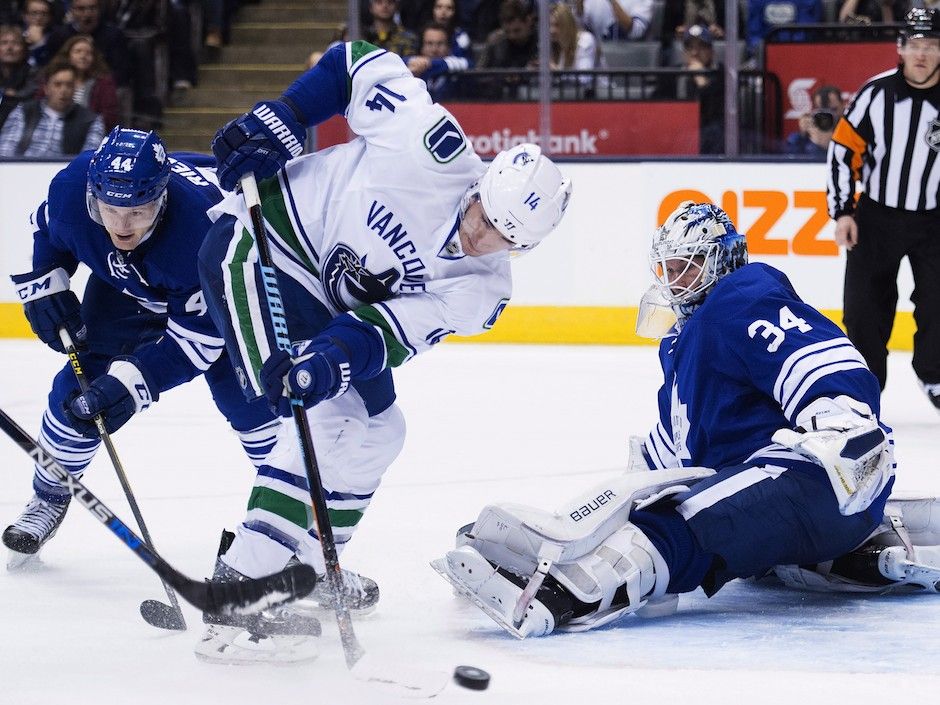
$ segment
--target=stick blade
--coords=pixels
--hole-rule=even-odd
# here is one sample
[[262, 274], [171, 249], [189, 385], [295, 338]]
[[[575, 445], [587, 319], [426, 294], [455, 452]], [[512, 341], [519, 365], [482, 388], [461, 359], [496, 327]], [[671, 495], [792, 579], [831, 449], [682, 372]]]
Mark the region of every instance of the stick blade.
[[143, 619], [149, 624], [154, 627], [162, 629], [178, 631], [185, 631], [187, 626], [181, 612], [166, 604], [157, 600], [148, 600], [143, 601], [140, 605], [140, 613]]
[[201, 594], [194, 594], [196, 590], [180, 591], [183, 596], [195, 606], [206, 612], [218, 614], [250, 614], [293, 601], [309, 594], [316, 585], [317, 577], [314, 567], [304, 564], [298, 564], [289, 566], [277, 573], [259, 578], [233, 582], [219, 582], [207, 581], [198, 585]]

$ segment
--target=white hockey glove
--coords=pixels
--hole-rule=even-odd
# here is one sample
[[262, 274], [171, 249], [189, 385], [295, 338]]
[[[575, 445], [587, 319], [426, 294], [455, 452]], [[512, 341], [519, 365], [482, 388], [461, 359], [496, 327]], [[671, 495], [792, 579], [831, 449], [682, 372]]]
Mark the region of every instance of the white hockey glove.
[[893, 455], [887, 438], [868, 405], [843, 395], [834, 399], [825, 397], [815, 400], [798, 414], [795, 429], [780, 429], [773, 434], [772, 440], [795, 451], [824, 468], [838, 500], [840, 512], [846, 516], [865, 510], [885, 487], [893, 472]]
[[629, 451], [627, 473], [651, 471], [654, 468], [649, 460], [644, 445], [645, 439], [635, 435], [629, 437]]

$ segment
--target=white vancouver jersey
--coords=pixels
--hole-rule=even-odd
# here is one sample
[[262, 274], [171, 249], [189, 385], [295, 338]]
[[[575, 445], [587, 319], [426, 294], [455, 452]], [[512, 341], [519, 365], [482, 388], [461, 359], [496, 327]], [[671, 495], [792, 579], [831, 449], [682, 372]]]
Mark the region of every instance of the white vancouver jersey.
[[[432, 101], [423, 82], [413, 77], [399, 57], [361, 41], [346, 45], [346, 68], [351, 88], [346, 117], [357, 138], [348, 143], [294, 159], [276, 177], [259, 184], [276, 269], [298, 281], [335, 315], [347, 311], [382, 330], [389, 366], [394, 367], [451, 334], [475, 335], [491, 327], [511, 296], [511, 277], [508, 251], [474, 258], [462, 255], [459, 245], [460, 202], [469, 186], [481, 177], [486, 169], [452, 114]], [[231, 195], [209, 213], [214, 218], [228, 212], [251, 228], [242, 195]]]

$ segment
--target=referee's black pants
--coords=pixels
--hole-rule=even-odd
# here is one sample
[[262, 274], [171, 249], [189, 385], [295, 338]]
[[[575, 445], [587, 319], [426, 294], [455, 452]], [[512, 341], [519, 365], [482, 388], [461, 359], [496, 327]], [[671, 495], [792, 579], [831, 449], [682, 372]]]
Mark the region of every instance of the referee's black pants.
[[904, 256], [908, 256], [913, 275], [914, 289], [911, 297], [916, 327], [913, 342], [913, 368], [919, 379], [928, 384], [940, 383], [940, 211], [914, 212], [888, 208], [862, 196], [857, 208], [858, 242], [847, 254], [844, 288], [844, 323], [849, 338], [859, 350], [884, 390], [887, 372], [887, 345], [893, 326], [898, 296], [897, 279], [900, 262]]

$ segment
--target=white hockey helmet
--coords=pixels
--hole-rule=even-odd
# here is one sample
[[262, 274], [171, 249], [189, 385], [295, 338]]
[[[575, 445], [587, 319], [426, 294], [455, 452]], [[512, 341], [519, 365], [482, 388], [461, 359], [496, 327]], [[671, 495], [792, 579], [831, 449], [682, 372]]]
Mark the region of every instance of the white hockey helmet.
[[521, 250], [531, 249], [552, 232], [561, 220], [569, 201], [572, 190], [571, 181], [563, 176], [557, 166], [533, 143], [522, 143], [498, 154], [480, 180], [470, 187], [469, 194], [478, 193], [486, 215], [499, 232]]
[[[652, 270], [662, 296], [674, 306], [684, 306], [698, 303], [721, 278], [747, 263], [747, 249], [745, 236], [737, 232], [729, 217], [720, 207], [710, 204], [697, 204], [692, 201], [683, 201], [670, 215], [662, 226], [655, 231], [649, 257]], [[677, 285], [677, 281], [683, 279], [685, 274], [693, 270], [701, 273], [686, 285]], [[676, 274], [667, 272], [668, 264], [677, 262], [684, 262], [682, 270]]]

